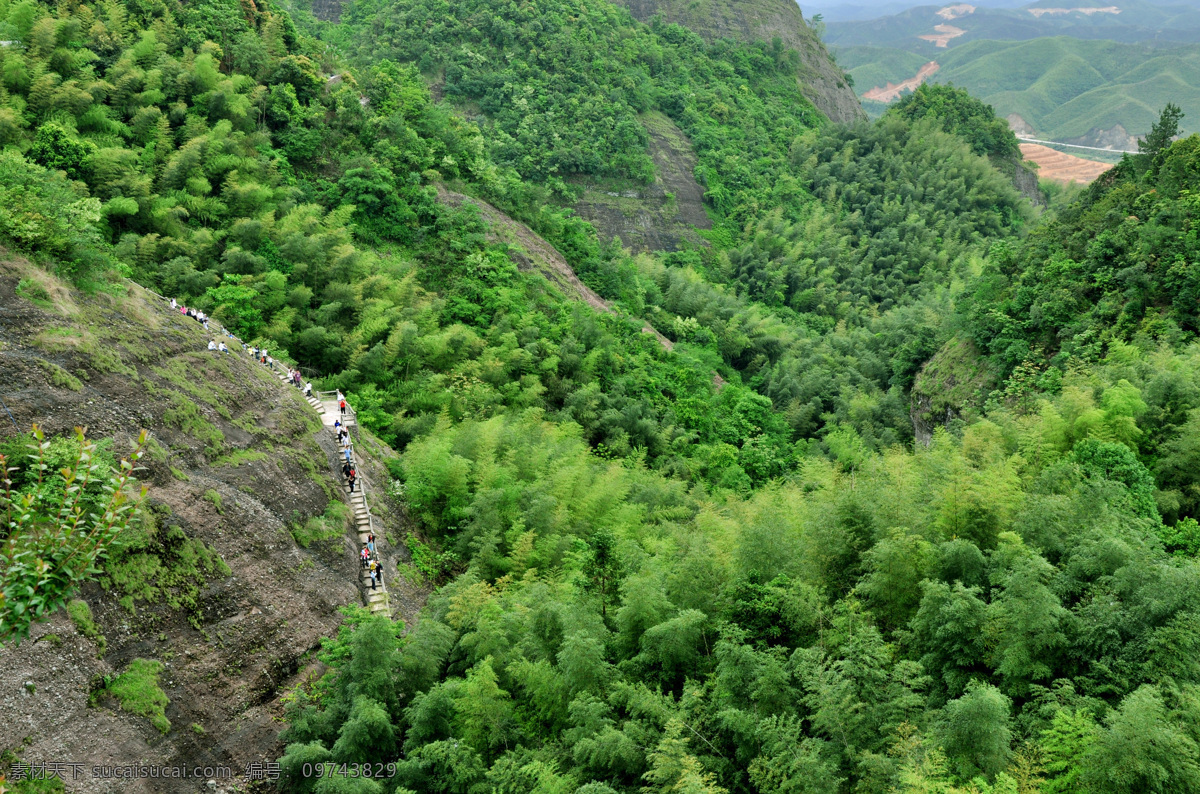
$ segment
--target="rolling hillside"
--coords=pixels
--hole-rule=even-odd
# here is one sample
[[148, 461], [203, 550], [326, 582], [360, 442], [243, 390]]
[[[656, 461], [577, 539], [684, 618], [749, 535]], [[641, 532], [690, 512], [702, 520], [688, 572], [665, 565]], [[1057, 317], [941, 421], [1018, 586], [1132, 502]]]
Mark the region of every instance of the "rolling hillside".
[[[1019, 133], [1041, 138], [1116, 148], [1133, 148], [1134, 138], [1146, 133], [1167, 101], [1177, 104], [1185, 111], [1184, 129], [1192, 129], [1200, 113], [1200, 51], [1191, 46], [1167, 47], [1106, 41], [1085, 41], [1062, 36], [1024, 41], [972, 41], [933, 56], [940, 68], [928, 79], [963, 87], [993, 106], [997, 114], [1008, 118]], [[927, 58], [920, 53], [893, 48], [857, 46], [837, 50], [839, 61], [849, 72], [861, 97], [873, 88], [913, 77]], [[868, 111], [881, 112], [880, 103], [868, 103]]]
[[[1064, 36], [1079, 39], [1099, 39], [1126, 42], [1194, 43], [1200, 40], [1200, 9], [1182, 5], [1158, 5], [1139, 0], [1125, 2], [1065, 3], [1054, 0], [1042, 0], [1019, 8], [1005, 9], [962, 4], [962, 10], [950, 16], [943, 14], [948, 6], [922, 5], [893, 15], [864, 20], [828, 23], [825, 40], [830, 46], [861, 45], [896, 47], [920, 53], [927, 53], [977, 40], [1027, 40], [1045, 37]], [[921, 37], [934, 35], [938, 26], [946, 27], [947, 23], [963, 32], [945, 45]]]

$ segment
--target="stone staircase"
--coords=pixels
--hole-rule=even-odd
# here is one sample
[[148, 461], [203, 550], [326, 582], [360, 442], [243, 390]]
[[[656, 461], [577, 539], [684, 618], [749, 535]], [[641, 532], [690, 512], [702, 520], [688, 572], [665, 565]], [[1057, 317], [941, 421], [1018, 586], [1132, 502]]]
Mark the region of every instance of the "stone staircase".
[[[374, 532], [378, 548], [381, 532], [374, 530], [374, 518], [370, 511], [367, 500], [365, 479], [361, 474], [357, 479], [355, 492], [350, 492], [347, 483], [342, 482], [343, 491], [351, 508], [360, 547], [368, 542], [369, 535]], [[334, 434], [334, 421], [342, 417], [342, 425], [351, 433], [357, 425], [353, 412], [348, 406], [346, 417], [340, 416], [337, 399], [333, 398], [323, 399], [309, 395], [304, 398], [321, 417], [323, 424], [330, 435]], [[377, 587], [372, 588], [368, 571], [360, 566], [360, 581], [367, 596], [367, 607], [372, 613], [390, 616], [391, 610], [386, 583], [382, 578]], [[277, 376], [281, 382], [293, 388], [281, 366], [276, 361], [275, 366]], [[373, 559], [381, 563], [377, 553]], [[339, 462], [343, 459], [339, 453]]]
[[[367, 503], [365, 478], [360, 475], [355, 492], [351, 493], [343, 481], [342, 488], [352, 509], [360, 546], [367, 543], [369, 534], [374, 532], [378, 547], [381, 533], [374, 530], [374, 519]], [[360, 580], [366, 593], [368, 609], [373, 613], [391, 616], [391, 610], [386, 584], [382, 581], [373, 589], [366, 571], [359, 566]], [[305, 396], [309, 405], [321, 415], [325, 428], [333, 435], [333, 425], [339, 414], [338, 401], [332, 397], [324, 400], [311, 396]], [[229, 332], [214, 320], [210, 320], [210, 332], [215, 331], [218, 336], [229, 338], [237, 342], [244, 350], [246, 346], [241, 339]], [[276, 360], [272, 360], [271, 365], [280, 381], [290, 388], [296, 388], [288, 379], [285, 367]], [[350, 431], [357, 426], [353, 410], [347, 405], [347, 414], [343, 419], [343, 425]], [[167, 303], [169, 299], [131, 280], [125, 279], [132, 285], [137, 287]], [[237, 352], [236, 348], [231, 348], [231, 352]], [[377, 553], [375, 559], [381, 562]], [[336, 393], [327, 392], [330, 396]]]

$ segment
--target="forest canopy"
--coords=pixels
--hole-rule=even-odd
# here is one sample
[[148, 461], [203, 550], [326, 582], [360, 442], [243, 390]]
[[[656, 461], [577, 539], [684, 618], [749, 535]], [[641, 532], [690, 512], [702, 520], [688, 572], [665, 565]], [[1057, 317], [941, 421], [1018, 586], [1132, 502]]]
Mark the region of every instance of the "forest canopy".
[[[390, 493], [405, 503], [432, 597], [412, 628], [354, 609], [320, 653], [326, 674], [289, 695], [282, 790], [380, 792], [1182, 792], [1200, 789], [1200, 608], [1196, 556], [1200, 549], [1200, 358], [1196, 322], [1197, 139], [1159, 140], [1068, 204], [1037, 215], [1004, 166], [1014, 143], [990, 108], [955, 88], [922, 89], [874, 124], [830, 125], [799, 92], [795, 54], [772, 43], [708, 42], [678, 25], [638, 23], [620, 7], [576, 0], [353, 3], [338, 23], [319, 23], [304, 9], [211, 0], [42, 4], [0, 0], [0, 189], [3, 244], [88, 288], [118, 292], [122, 275], [179, 298], [348, 394], [364, 427], [392, 446]], [[702, 246], [632, 255], [571, 211], [578, 176], [644, 183], [655, 175], [641, 113], [665, 113], [690, 139], [713, 228]], [[439, 188], [488, 203], [552, 245], [611, 311], [570, 299], [504, 240], [472, 201], [442, 203]], [[304, 766], [394, 762], [395, 778], [310, 777]]]

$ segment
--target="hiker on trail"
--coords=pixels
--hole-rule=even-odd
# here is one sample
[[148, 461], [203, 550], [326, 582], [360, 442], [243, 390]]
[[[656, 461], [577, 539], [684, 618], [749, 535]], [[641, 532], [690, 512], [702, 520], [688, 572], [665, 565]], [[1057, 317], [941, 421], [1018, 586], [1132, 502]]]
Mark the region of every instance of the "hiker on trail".
[[304, 392], [304, 396], [307, 398], [311, 398], [312, 386], [311, 382], [305, 383]]
[[348, 464], [351, 462], [351, 449], [348, 445], [344, 450], [344, 455], [345, 459]]
[[375, 538], [374, 534], [369, 534], [367, 543], [367, 547], [371, 555], [374, 555], [376, 551], [375, 546]]
[[370, 574], [371, 582], [371, 589], [375, 590], [379, 581], [379, 574], [376, 563], [372, 561]]
[[176, 299], [172, 298], [170, 304], [172, 310], [177, 309], [177, 303]]
[[361, 564], [363, 568], [367, 568], [369, 563], [369, 554], [367, 546], [365, 544], [361, 550], [360, 555]]
[[218, 349], [223, 352], [229, 354], [230, 350], [223, 341], [218, 344]]
[[349, 491], [352, 493], [354, 492], [354, 487], [356, 479], [355, 473], [352, 470], [348, 478]]
[[260, 351], [261, 360], [264, 365], [267, 363], [268, 356], [268, 352], [266, 348], [262, 348]]
[[339, 402], [340, 411], [343, 416], [345, 415], [347, 405], [345, 400], [341, 399]]
[[208, 350], [212, 351], [216, 351], [218, 349], [217, 344], [215, 340], [210, 340], [208, 344]]
[[343, 463], [342, 470], [343, 476], [348, 478], [352, 468], [349, 462]]
[[203, 322], [203, 326], [206, 331], [210, 330], [209, 329], [209, 324], [207, 319], [205, 319], [201, 322]]

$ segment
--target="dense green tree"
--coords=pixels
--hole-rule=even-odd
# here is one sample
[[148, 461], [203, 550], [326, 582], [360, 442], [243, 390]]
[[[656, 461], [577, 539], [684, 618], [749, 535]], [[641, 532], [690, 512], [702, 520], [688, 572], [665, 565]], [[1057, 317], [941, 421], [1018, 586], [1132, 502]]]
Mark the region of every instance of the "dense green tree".
[[948, 759], [965, 780], [981, 773], [992, 779], [1006, 767], [1010, 751], [1011, 737], [1009, 722], [1011, 703], [997, 688], [973, 680], [966, 688], [964, 695], [946, 704], [937, 730]]
[[117, 463], [104, 447], [87, 439], [79, 428], [73, 441], [47, 439], [35, 424], [31, 436], [18, 436], [0, 448], [0, 512], [5, 517], [0, 539], [0, 641], [18, 643], [27, 636], [33, 624], [49, 617], [100, 571], [100, 566], [121, 536], [137, 521], [137, 511], [146, 491], [134, 492], [133, 471], [147, 441], [144, 432], [130, 456]]

